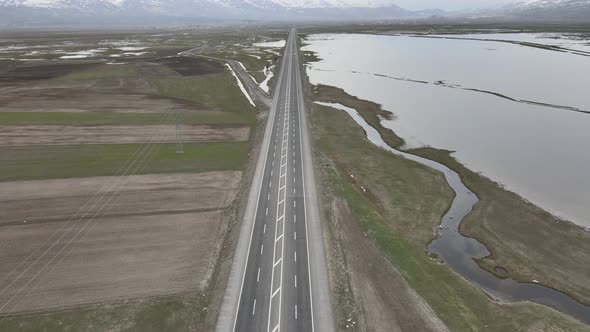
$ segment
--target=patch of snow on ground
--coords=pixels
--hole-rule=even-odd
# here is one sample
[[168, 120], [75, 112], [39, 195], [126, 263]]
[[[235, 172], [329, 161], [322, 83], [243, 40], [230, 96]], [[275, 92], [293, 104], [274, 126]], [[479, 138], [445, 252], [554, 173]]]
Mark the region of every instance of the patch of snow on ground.
[[252, 45], [256, 47], [271, 48], [281, 48], [285, 47], [286, 43], [286, 40], [280, 40], [276, 41], [264, 42], [255, 43]]
[[121, 55], [126, 56], [138, 56], [143, 55], [149, 53], [147, 52], [126, 52]]
[[130, 51], [139, 51], [144, 50], [148, 47], [118, 47], [117, 49], [125, 52]]
[[87, 58], [91, 55], [83, 54], [76, 54], [72, 55], [65, 55], [60, 57], [60, 59], [80, 59]]
[[78, 59], [87, 58], [93, 56], [94, 56], [98, 53], [101, 53], [107, 50], [103, 48], [98, 48], [100, 49], [93, 49], [81, 51], [73, 52], [69, 52], [65, 55], [61, 56], [60, 59]]
[[274, 75], [274, 72], [271, 70], [276, 66], [272, 65], [271, 67], [267, 68], [265, 67], [264, 73], [266, 77], [264, 81], [259, 84], [260, 88], [267, 93], [269, 93], [269, 88], [268, 84], [270, 80]]
[[225, 64], [235, 78], [240, 89], [247, 99], [252, 106], [255, 106], [255, 104], [242, 83], [235, 72], [233, 70], [230, 65], [226, 63], [227, 64]]
[[104, 40], [99, 43], [100, 45], [113, 46], [120, 46], [141, 45], [141, 42], [138, 40]]
[[269, 53], [273, 54], [277, 56], [278, 56], [282, 55], [277, 51], [274, 49], [265, 49], [264, 51], [268, 52]]

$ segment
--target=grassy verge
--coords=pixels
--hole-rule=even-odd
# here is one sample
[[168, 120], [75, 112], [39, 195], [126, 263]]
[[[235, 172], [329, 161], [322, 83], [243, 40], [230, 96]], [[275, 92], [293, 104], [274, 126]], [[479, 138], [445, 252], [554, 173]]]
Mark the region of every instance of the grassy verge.
[[247, 112], [253, 119], [256, 113], [254, 107], [248, 104], [246, 99], [240, 90], [231, 74], [227, 72], [189, 77], [167, 78], [152, 81], [157, 89], [159, 94], [163, 96], [185, 100], [214, 109], [219, 109], [230, 112], [242, 113]]
[[44, 331], [48, 332], [57, 331], [196, 331], [204, 331], [203, 323], [205, 319], [209, 297], [206, 292], [194, 292], [189, 294], [159, 298], [134, 301], [130, 301], [126, 303], [106, 305], [99, 305], [69, 310], [41, 313], [22, 314], [5, 317], [0, 320], [0, 331]]
[[[162, 123], [165, 113], [128, 113], [106, 112], [82, 112], [78, 113], [66, 112], [0, 112], [0, 125], [156, 125]], [[255, 120], [252, 115], [245, 113], [237, 113], [217, 111], [200, 111], [196, 112], [186, 112], [181, 115], [183, 124], [226, 125], [233, 125], [250, 124]]]
[[322, 155], [333, 161], [334, 168], [322, 168], [323, 183], [327, 183], [336, 197], [345, 201], [365, 234], [401, 273], [411, 286], [431, 306], [438, 316], [452, 331], [511, 331], [531, 329], [545, 330], [555, 327], [572, 331], [583, 331], [589, 328], [568, 317], [548, 308], [533, 304], [502, 305], [491, 300], [480, 290], [446, 267], [429, 258], [424, 249], [452, 196], [441, 175], [423, 166], [386, 152], [372, 145], [364, 136], [364, 132], [343, 112], [328, 108], [315, 106], [311, 119], [317, 147]]
[[[115, 144], [111, 145], [84, 145], [48, 146], [0, 147], [0, 181], [24, 180], [115, 175], [125, 163], [142, 146], [138, 144]], [[161, 144], [158, 149], [154, 147], [152, 159], [145, 167], [136, 169], [135, 174], [183, 172], [197, 172], [217, 170], [240, 170], [247, 159], [249, 142], [213, 142], [211, 143], [196, 143], [184, 144], [184, 154], [175, 154], [175, 144]]]

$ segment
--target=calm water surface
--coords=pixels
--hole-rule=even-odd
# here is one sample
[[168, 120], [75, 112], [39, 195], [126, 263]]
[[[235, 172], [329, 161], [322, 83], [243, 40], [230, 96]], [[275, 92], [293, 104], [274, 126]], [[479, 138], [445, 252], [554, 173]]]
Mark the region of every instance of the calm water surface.
[[383, 124], [405, 139], [408, 147], [429, 146], [455, 151], [454, 156], [472, 170], [480, 172], [556, 215], [590, 228], [590, 152], [590, 113], [590, 83], [590, 57], [546, 50], [507, 43], [360, 34], [311, 35], [304, 49], [316, 52], [322, 60], [311, 64], [307, 71], [312, 84], [325, 84], [341, 87], [349, 94], [378, 103], [396, 116], [393, 120], [382, 120]]

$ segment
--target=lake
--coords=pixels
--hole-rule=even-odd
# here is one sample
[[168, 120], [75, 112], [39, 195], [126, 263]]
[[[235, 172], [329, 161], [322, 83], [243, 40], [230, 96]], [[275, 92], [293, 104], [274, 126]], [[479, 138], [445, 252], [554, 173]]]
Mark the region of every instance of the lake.
[[[468, 168], [481, 173], [555, 215], [590, 228], [590, 177], [587, 173], [590, 161], [590, 57], [495, 41], [486, 41], [361, 34], [320, 34], [309, 36], [303, 49], [316, 52], [322, 60], [308, 65], [307, 72], [312, 84], [325, 84], [342, 88], [349, 94], [381, 104], [383, 109], [396, 115], [392, 120], [383, 119], [381, 123], [407, 141], [405, 148], [428, 146], [455, 151], [453, 155]], [[535, 36], [523, 35], [522, 40], [529, 40]], [[576, 41], [578, 50], [586, 43]], [[556, 35], [549, 39], [556, 43]], [[571, 46], [571, 41], [560, 44]], [[494, 34], [488, 39], [498, 39]], [[520, 40], [516, 34], [512, 39]], [[476, 35], [483, 39], [486, 35]]]

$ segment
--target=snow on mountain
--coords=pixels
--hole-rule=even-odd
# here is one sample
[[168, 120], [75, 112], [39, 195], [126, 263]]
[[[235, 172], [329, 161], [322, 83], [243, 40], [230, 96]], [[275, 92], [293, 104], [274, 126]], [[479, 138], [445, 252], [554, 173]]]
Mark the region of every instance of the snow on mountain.
[[[396, 6], [392, 0], [237, 0], [194, 0], [193, 3], [197, 6], [217, 6], [221, 8], [242, 8], [246, 7], [269, 8], [375, 8], [391, 6]], [[67, 0], [0, 0], [0, 7], [10, 6], [36, 8], [65, 8], [72, 5], [75, 1]], [[135, 0], [86, 0], [90, 8], [93, 4], [108, 3], [121, 7], [139, 1]], [[151, 0], [150, 2], [155, 5], [162, 1], [157, 0]]]
[[311, 20], [319, 21], [333, 20], [370, 20], [400, 18], [415, 15], [424, 17], [424, 13], [414, 14], [395, 5], [393, 0], [0, 0], [0, 26], [8, 26], [33, 24], [42, 24], [49, 21], [59, 25], [65, 22], [75, 22], [75, 24], [100, 24], [106, 20], [113, 22], [125, 22], [125, 24], [149, 24], [155, 22], [169, 22], [181, 20], [185, 22], [192, 20], [208, 21], [221, 20]]
[[395, 2], [388, 0], [270, 0], [274, 3], [280, 6], [288, 8], [375, 8], [391, 6], [396, 6]]
[[507, 15], [529, 19], [546, 20], [565, 20], [586, 21], [590, 21], [590, 0], [528, 0], [508, 5], [502, 8], [502, 12]]

